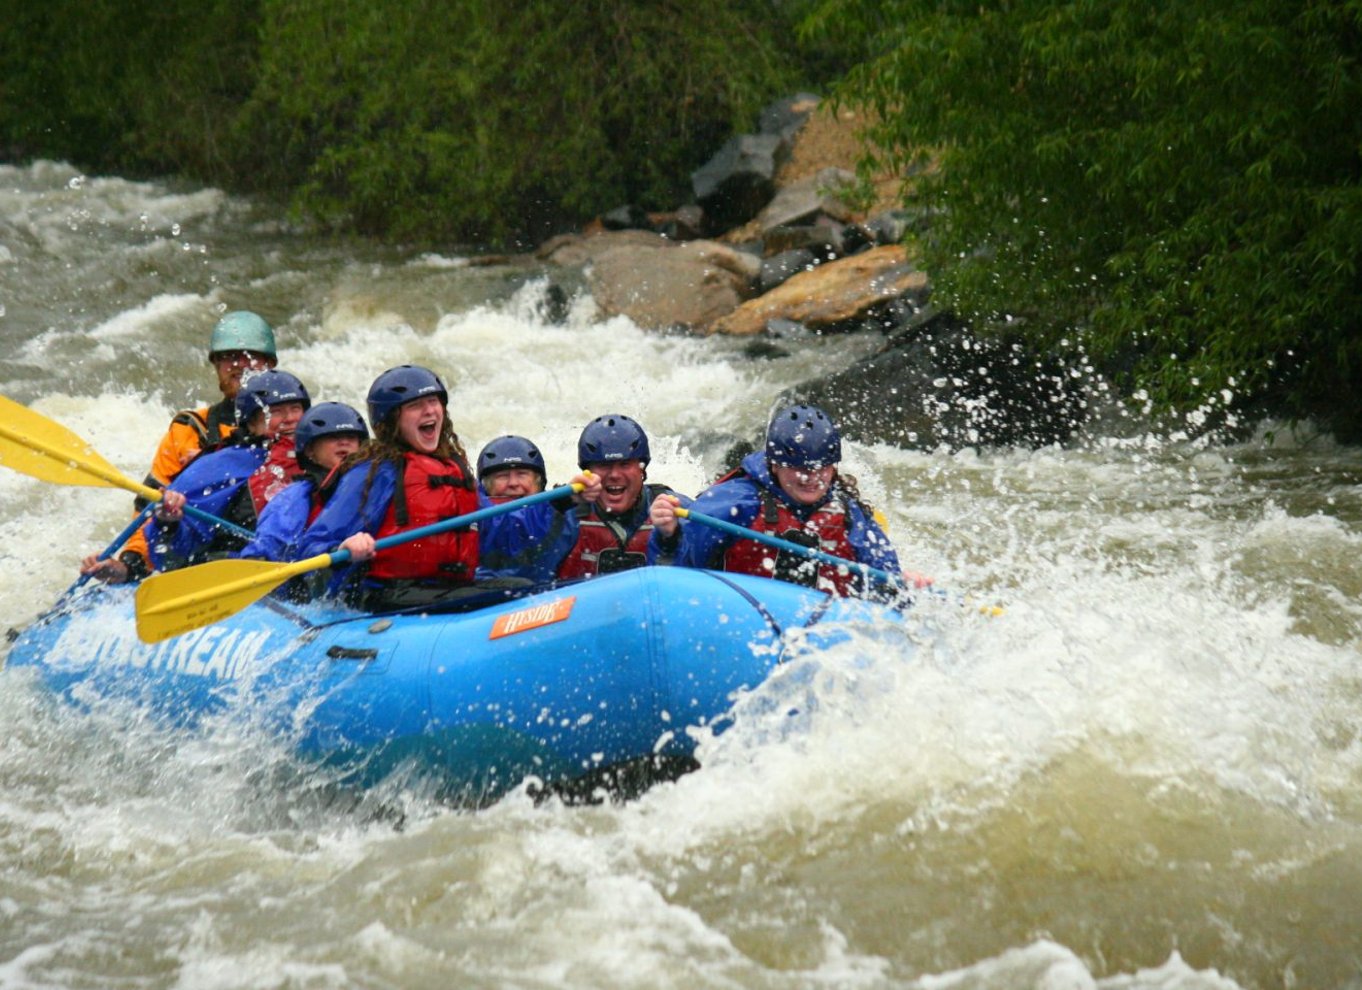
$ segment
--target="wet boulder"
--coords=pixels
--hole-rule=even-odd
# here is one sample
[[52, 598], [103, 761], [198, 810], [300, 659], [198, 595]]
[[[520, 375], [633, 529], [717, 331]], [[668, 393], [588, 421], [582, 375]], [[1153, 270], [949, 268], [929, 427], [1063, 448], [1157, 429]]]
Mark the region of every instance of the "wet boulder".
[[703, 209], [697, 204], [687, 204], [670, 211], [653, 215], [655, 229], [670, 239], [679, 241], [701, 239], [706, 223]]
[[855, 174], [841, 168], [829, 167], [780, 189], [755, 218], [760, 232], [774, 228], [812, 224], [822, 217], [844, 224], [852, 220], [854, 212], [848, 201], [856, 188]]
[[805, 250], [813, 254], [819, 264], [851, 253], [844, 250], [843, 227], [839, 224], [825, 220], [809, 225], [771, 228], [763, 233], [758, 243], [764, 256], [769, 257], [791, 251]]
[[701, 206], [708, 221], [715, 230], [727, 229], [746, 222], [758, 213], [770, 200], [775, 192], [775, 177], [781, 151], [786, 145], [778, 135], [734, 135], [705, 165], [691, 174], [692, 186], [697, 203]]
[[534, 254], [537, 259], [557, 266], [568, 267], [582, 267], [590, 265], [598, 256], [615, 249], [635, 247], [642, 250], [652, 249], [666, 243], [665, 239], [653, 231], [631, 229], [609, 232], [602, 227], [592, 231], [580, 234], [564, 234], [553, 237], [541, 244]]
[[764, 334], [772, 320], [790, 321], [812, 329], [827, 331], [857, 327], [876, 309], [904, 297], [925, 299], [928, 288], [928, 278], [910, 262], [903, 246], [893, 245], [879, 247], [851, 257], [828, 262], [810, 270], [799, 272], [773, 290], [741, 304], [733, 311], [718, 318], [707, 326], [707, 332], [735, 335]]
[[558, 264], [581, 265], [590, 291], [604, 317], [624, 314], [646, 329], [699, 329], [732, 310], [753, 294], [762, 263], [758, 257], [710, 240], [675, 242], [657, 234], [635, 231], [624, 231], [561, 239], [541, 258]]
[[913, 217], [907, 211], [896, 209], [883, 212], [867, 219], [862, 228], [872, 237], [877, 244], [890, 244], [902, 242], [908, 230], [912, 228]]
[[781, 252], [762, 261], [759, 278], [759, 289], [761, 293], [769, 292], [785, 282], [796, 274], [810, 270], [818, 265], [821, 260], [814, 252], [806, 248], [798, 248]]

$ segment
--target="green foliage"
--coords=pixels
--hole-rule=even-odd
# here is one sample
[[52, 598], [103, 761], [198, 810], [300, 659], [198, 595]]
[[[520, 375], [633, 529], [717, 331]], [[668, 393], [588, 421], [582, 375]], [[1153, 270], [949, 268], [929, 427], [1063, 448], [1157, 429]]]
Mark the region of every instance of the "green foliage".
[[907, 173], [931, 154], [943, 167], [914, 181], [916, 197], [943, 210], [923, 248], [940, 296], [963, 313], [988, 321], [1018, 317], [1039, 344], [1079, 339], [1106, 365], [1171, 409], [1276, 390], [1292, 413], [1324, 413], [1342, 427], [1362, 425], [1355, 387], [1362, 363], [1360, 254], [1362, 250], [1362, 67], [1362, 5], [1355, 0], [1187, 0], [1169, 5], [1130, 0], [826, 0], [811, 14], [805, 30], [877, 39], [880, 52], [851, 71], [839, 96], [877, 111], [875, 164]]
[[[7, 149], [40, 149], [55, 156], [70, 156], [107, 149], [120, 141], [122, 130], [112, 111], [116, 100], [113, 84], [117, 73], [112, 59], [90, 42], [106, 27], [110, 15], [109, 4], [94, 1], [83, 15], [74, 0], [54, 0], [50, 5], [10, 3], [0, 22], [0, 134]], [[78, 34], [76, 44], [64, 28], [69, 23]]]
[[787, 57], [781, 54], [764, 5], [695, 0], [539, 2], [508, 6], [492, 0], [415, 3], [380, 9], [362, 0], [265, 0], [261, 76], [241, 124], [274, 154], [259, 173], [272, 179], [280, 168], [300, 184], [301, 200], [309, 209], [373, 232], [490, 241], [543, 232], [538, 225], [592, 214], [630, 201], [658, 209], [676, 204], [689, 174], [735, 128], [748, 127], [758, 107], [790, 79]]
[[0, 144], [10, 154], [41, 154], [119, 170], [182, 170], [209, 180], [228, 174], [227, 157], [221, 147], [237, 105], [250, 90], [254, 10], [253, 0], [170, 0], [150, 6], [123, 0], [46, 0], [42, 4], [12, 2], [10, 15], [0, 18]]
[[284, 194], [303, 210], [344, 226], [390, 236], [487, 242], [539, 236], [563, 221], [577, 222], [624, 203], [667, 209], [687, 199], [689, 175], [735, 130], [749, 129], [760, 106], [798, 81], [788, 22], [771, 0], [532, 0], [514, 5], [495, 0], [170, 0], [149, 6], [139, 0], [9, 0], [10, 16], [0, 18], [0, 155], [66, 157], [87, 168], [180, 174], [233, 188]]

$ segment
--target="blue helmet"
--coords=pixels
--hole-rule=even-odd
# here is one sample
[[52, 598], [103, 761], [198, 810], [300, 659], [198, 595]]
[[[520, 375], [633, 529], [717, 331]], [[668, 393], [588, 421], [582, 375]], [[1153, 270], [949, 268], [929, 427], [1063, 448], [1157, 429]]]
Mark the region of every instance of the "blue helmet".
[[541, 478], [546, 480], [546, 468], [543, 456], [536, 446], [526, 438], [515, 435], [506, 435], [493, 440], [484, 446], [477, 459], [476, 472], [478, 481], [482, 482], [484, 477], [500, 470], [519, 467], [529, 468], [537, 472]]
[[209, 358], [211, 362], [218, 353], [231, 351], [248, 351], [266, 355], [273, 360], [277, 358], [274, 333], [268, 323], [261, 316], [245, 310], [227, 313], [217, 322], [211, 334], [209, 346]]
[[822, 467], [839, 463], [842, 456], [840, 434], [829, 416], [822, 410], [814, 406], [802, 404], [784, 408], [772, 418], [768, 428], [765, 447], [767, 458], [773, 464], [790, 467]]
[[433, 372], [423, 367], [411, 365], [403, 365], [388, 370], [377, 377], [371, 385], [367, 398], [370, 422], [377, 426], [397, 411], [402, 405], [428, 395], [437, 394], [443, 404], [448, 405], [448, 391], [442, 380]]
[[234, 401], [237, 424], [245, 425], [255, 413], [269, 410], [272, 406], [293, 402], [300, 402], [305, 410], [310, 408], [311, 400], [303, 383], [295, 376], [288, 372], [280, 370], [266, 370], [245, 378]]
[[578, 466], [583, 468], [592, 463], [632, 460], [638, 460], [645, 466], [650, 462], [650, 453], [648, 439], [642, 428], [630, 417], [617, 414], [607, 414], [596, 418], [585, 427], [579, 439], [578, 454]]
[[325, 437], [340, 435], [356, 435], [366, 440], [369, 434], [366, 422], [359, 412], [347, 404], [335, 402], [323, 402], [311, 407], [297, 425], [295, 433], [295, 448], [302, 453], [312, 441]]

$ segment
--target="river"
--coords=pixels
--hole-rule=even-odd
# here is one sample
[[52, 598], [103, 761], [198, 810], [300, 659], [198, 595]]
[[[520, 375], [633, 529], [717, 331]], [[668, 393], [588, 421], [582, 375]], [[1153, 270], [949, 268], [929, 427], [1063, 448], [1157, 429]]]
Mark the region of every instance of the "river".
[[[179, 988], [1009, 988], [1326, 988], [1362, 986], [1362, 656], [1362, 458], [1324, 436], [1271, 423], [1234, 442], [1199, 441], [1138, 428], [1057, 448], [924, 453], [850, 443], [844, 464], [885, 517], [904, 562], [972, 601], [1002, 605], [1002, 615], [928, 602], [906, 636], [806, 658], [745, 700], [733, 729], [702, 744], [703, 769], [629, 802], [570, 807], [514, 793], [481, 812], [445, 807], [399, 782], [344, 800], [287, 775], [267, 739], [171, 733], [147, 721], [57, 704], [18, 670], [0, 676], [0, 987]], [[214, 318], [226, 309], [254, 308], [277, 325], [282, 359], [319, 397], [361, 404], [371, 378], [395, 363], [427, 363], [448, 377], [452, 421], [471, 451], [506, 431], [533, 436], [546, 452], [552, 481], [569, 477], [580, 426], [603, 411], [630, 413], [652, 436], [652, 478], [694, 493], [716, 472], [729, 441], [758, 431], [778, 391], [873, 348], [872, 338], [813, 339], [765, 361], [744, 356], [742, 343], [647, 334], [623, 319], [598, 320], [589, 296], [573, 291], [565, 321], [546, 320], [546, 272], [319, 236], [291, 225], [269, 207], [209, 189], [84, 176], [60, 163], [0, 167], [0, 392], [64, 424], [137, 480], [173, 410], [215, 395], [203, 348]], [[131, 498], [119, 490], [55, 486], [0, 469], [0, 619], [21, 627], [72, 582], [78, 557], [102, 547], [125, 523]]]

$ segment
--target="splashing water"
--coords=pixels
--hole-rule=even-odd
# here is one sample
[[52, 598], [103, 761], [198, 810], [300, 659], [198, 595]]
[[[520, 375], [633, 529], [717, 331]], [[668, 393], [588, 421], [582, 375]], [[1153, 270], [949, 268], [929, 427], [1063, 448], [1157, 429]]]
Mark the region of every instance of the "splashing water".
[[[623, 805], [536, 804], [524, 790], [475, 815], [439, 806], [416, 780], [392, 779], [370, 794], [348, 795], [296, 767], [280, 741], [228, 720], [199, 734], [168, 733], [133, 712], [59, 706], [18, 670], [0, 676], [0, 986], [370, 986], [1108, 988], [1336, 987], [1358, 979], [1362, 901], [1358, 651], [1362, 638], [1362, 485], [1356, 451], [1269, 425], [1232, 445], [1126, 433], [1061, 449], [926, 453], [848, 443], [846, 467], [885, 516], [905, 564], [935, 576], [950, 598], [925, 598], [905, 629], [860, 625], [835, 647], [810, 641], [762, 688], [738, 699], [728, 731], [700, 739], [702, 770]], [[174, 409], [215, 396], [203, 353], [208, 327], [227, 308], [257, 308], [278, 327], [282, 361], [320, 397], [360, 404], [375, 373], [402, 362], [428, 363], [449, 378], [452, 420], [470, 450], [507, 431], [535, 438], [556, 481], [572, 473], [580, 426], [605, 410], [630, 413], [650, 431], [653, 479], [695, 493], [714, 475], [730, 442], [755, 435], [780, 389], [850, 363], [873, 339], [812, 339], [769, 361], [743, 357], [741, 343], [651, 335], [622, 319], [600, 320], [589, 297], [576, 291], [562, 324], [546, 320], [546, 287], [562, 274], [327, 240], [282, 225], [252, 204], [214, 191], [85, 176], [55, 162], [0, 169], [0, 372], [4, 393], [63, 423], [135, 479]], [[71, 583], [79, 556], [102, 548], [128, 517], [125, 492], [53, 486], [0, 471], [0, 606], [9, 625], [24, 624]]]

